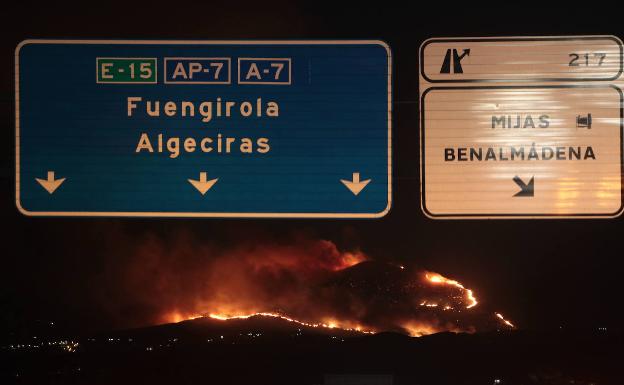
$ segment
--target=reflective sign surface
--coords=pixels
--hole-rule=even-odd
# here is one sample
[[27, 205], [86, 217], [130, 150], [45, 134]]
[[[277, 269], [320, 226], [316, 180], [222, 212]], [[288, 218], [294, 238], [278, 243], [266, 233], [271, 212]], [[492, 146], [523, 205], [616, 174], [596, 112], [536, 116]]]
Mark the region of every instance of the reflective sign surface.
[[16, 193], [18, 209], [26, 215], [112, 216], [265, 217], [303, 217], [369, 218], [384, 216], [391, 207], [391, 58], [388, 46], [378, 41], [34, 41], [23, 42], [16, 51]]
[[584, 38], [430, 39], [421, 46], [421, 191], [423, 212], [433, 218], [575, 217], [616, 216], [622, 212], [622, 137], [623, 95], [620, 87], [622, 53], [620, 40], [610, 37]]

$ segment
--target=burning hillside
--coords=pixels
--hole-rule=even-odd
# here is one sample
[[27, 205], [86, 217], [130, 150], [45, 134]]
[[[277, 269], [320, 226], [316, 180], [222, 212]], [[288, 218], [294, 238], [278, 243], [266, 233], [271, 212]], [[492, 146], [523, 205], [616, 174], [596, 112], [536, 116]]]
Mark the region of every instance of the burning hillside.
[[436, 273], [389, 263], [374, 261], [360, 251], [342, 252], [331, 241], [300, 239], [293, 243], [241, 246], [230, 250], [216, 252], [211, 248], [193, 248], [204, 255], [203, 263], [186, 270], [186, 276], [165, 270], [172, 257], [156, 244], [147, 245], [139, 251], [137, 262], [146, 258], [166, 274], [157, 278], [155, 295], [145, 300], [154, 302], [160, 310], [154, 322], [161, 323], [174, 322], [204, 316], [223, 321], [258, 316], [278, 318], [310, 327], [335, 328], [371, 333], [383, 331], [394, 331], [416, 336], [444, 331], [467, 332], [497, 328], [512, 328], [512, 324], [493, 311], [481, 308], [474, 293], [459, 282]]

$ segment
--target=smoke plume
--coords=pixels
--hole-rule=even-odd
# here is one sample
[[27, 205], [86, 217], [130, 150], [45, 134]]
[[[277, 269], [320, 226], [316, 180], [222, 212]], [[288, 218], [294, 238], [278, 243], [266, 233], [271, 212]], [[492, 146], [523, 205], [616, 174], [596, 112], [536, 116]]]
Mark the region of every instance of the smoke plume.
[[116, 299], [108, 302], [105, 310], [135, 326], [171, 322], [202, 316], [224, 319], [262, 313], [286, 317], [310, 324], [353, 329], [372, 332], [397, 331], [416, 336], [442, 331], [471, 331], [500, 325], [493, 323], [493, 313], [479, 308], [475, 295], [457, 281], [422, 269], [377, 261], [360, 250], [340, 250], [333, 242], [304, 236], [287, 237], [287, 242], [254, 241], [244, 242], [227, 247], [195, 238], [188, 233], [183, 232], [164, 242], [158, 236], [147, 236], [133, 240], [131, 249], [125, 251], [124, 266], [104, 272], [100, 279], [118, 281], [115, 293], [106, 292]]

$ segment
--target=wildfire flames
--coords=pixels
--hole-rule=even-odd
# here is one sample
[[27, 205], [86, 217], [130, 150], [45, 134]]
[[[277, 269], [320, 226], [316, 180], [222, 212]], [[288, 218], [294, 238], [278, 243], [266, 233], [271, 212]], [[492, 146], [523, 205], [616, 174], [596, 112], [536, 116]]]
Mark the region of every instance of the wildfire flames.
[[286, 316], [274, 313], [261, 312], [263, 313], [257, 313], [246, 315], [232, 316], [228, 316], [216, 314], [209, 314], [209, 318], [225, 321], [233, 319], [246, 319], [257, 316], [276, 318], [301, 325], [307, 327], [319, 328], [318, 327], [333, 329], [334, 328], [339, 328], [345, 330], [355, 331], [367, 334], [374, 334], [374, 331], [365, 330], [360, 327], [355, 327], [351, 328], [336, 322], [329, 321], [329, 323], [311, 323], [305, 322], [290, 318]]
[[462, 332], [513, 328], [513, 321], [500, 316], [483, 301], [479, 300], [477, 293], [456, 278], [425, 270], [412, 263], [404, 265], [385, 261], [377, 261], [357, 249], [341, 250], [331, 241], [314, 239], [303, 235], [281, 235], [277, 241], [263, 234], [240, 234], [236, 232], [207, 240], [191, 232], [182, 230], [164, 235], [160, 233], [128, 234], [120, 229], [107, 244], [105, 252], [112, 259], [94, 280], [95, 300], [100, 306], [98, 310], [118, 328], [140, 327], [148, 324], [171, 323], [199, 317], [209, 317], [226, 323], [228, 318], [271, 317], [313, 328], [338, 328], [372, 333], [391, 331], [417, 336], [445, 331]]
[[375, 262], [359, 251], [341, 253], [331, 241], [298, 240], [298, 244], [253, 246], [229, 251], [206, 259], [207, 268], [199, 269], [191, 279], [195, 284], [188, 297], [176, 296], [172, 307], [158, 318], [160, 322], [177, 322], [202, 316], [223, 321], [256, 317], [271, 317], [313, 328], [337, 328], [364, 333], [375, 333], [383, 331], [396, 331], [418, 336], [444, 331], [461, 332], [473, 332], [489, 321], [489, 327], [515, 328], [513, 324], [500, 314], [479, 309], [476, 295], [459, 282], [436, 273], [379, 262]]
[[[426, 273], [425, 278], [430, 282], [434, 284], [440, 284], [453, 286], [460, 289], [465, 293], [466, 299], [468, 303], [465, 308], [469, 309], [477, 305], [479, 303], [474, 296], [473, 291], [465, 288], [458, 281], [452, 280], [435, 273]], [[445, 306], [445, 310], [449, 310], [450, 308], [449, 305]], [[425, 304], [425, 306], [430, 306], [430, 304]]]
[[503, 323], [512, 328], [515, 328], [515, 326], [509, 321], [505, 319], [503, 315], [499, 313], [495, 313], [496, 317], [500, 319]]

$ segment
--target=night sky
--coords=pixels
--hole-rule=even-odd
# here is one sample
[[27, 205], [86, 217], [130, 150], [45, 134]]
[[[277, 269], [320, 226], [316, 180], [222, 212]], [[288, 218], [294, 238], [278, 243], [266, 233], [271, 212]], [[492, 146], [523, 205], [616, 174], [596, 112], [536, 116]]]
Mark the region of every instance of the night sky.
[[[43, 8], [18, 4], [13, 11], [2, 11], [1, 109], [3, 126], [1, 176], [1, 217], [4, 225], [0, 270], [0, 318], [9, 330], [40, 320], [53, 321], [81, 332], [135, 326], [150, 309], [141, 304], [140, 296], [132, 299], [141, 288], [121, 287], [119, 278], [130, 264], [136, 243], [154, 240], [165, 249], [175, 246], [184, 237], [225, 249], [241, 244], [292, 243], [300, 237], [332, 240], [343, 250], [360, 249], [374, 259], [419, 266], [456, 279], [475, 291], [482, 302], [501, 311], [523, 329], [622, 327], [621, 295], [623, 219], [599, 220], [511, 220], [444, 221], [427, 219], [420, 210], [419, 184], [418, 91], [417, 53], [420, 42], [429, 37], [594, 34], [611, 34], [624, 38], [624, 30], [619, 13], [606, 10], [592, 13], [573, 10], [560, 14], [527, 6], [526, 11], [512, 10], [414, 9], [392, 8], [385, 2], [338, 8], [315, 3], [273, 2], [261, 6], [237, 4], [226, 7], [208, 1], [200, 6], [175, 2], [147, 5], [145, 10], [128, 2], [99, 9], [48, 5]], [[18, 213], [14, 201], [14, 47], [25, 38], [249, 39], [352, 38], [382, 39], [389, 43], [394, 54], [393, 175], [393, 208], [385, 218], [374, 220], [325, 220], [113, 219], [29, 218]], [[180, 274], [199, 263], [197, 258], [185, 252], [171, 268]]]

